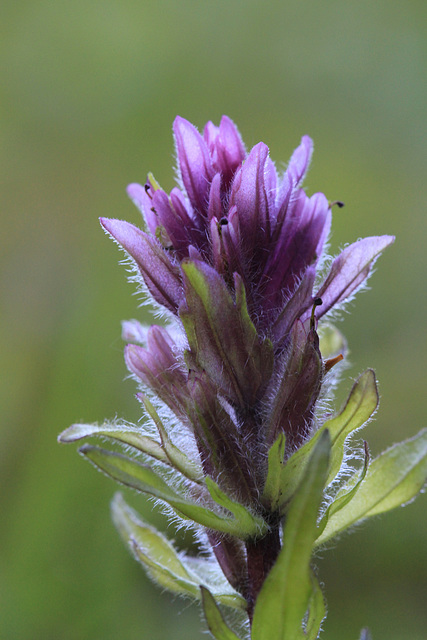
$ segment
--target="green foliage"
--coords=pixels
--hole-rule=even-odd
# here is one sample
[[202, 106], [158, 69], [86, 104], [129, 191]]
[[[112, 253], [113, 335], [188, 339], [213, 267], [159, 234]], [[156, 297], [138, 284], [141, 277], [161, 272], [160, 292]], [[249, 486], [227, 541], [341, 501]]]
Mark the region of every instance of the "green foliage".
[[169, 463], [168, 457], [162, 445], [151, 437], [141, 433], [141, 429], [133, 426], [105, 423], [101, 426], [88, 424], [74, 424], [59, 435], [58, 441], [62, 443], [71, 443], [76, 441], [94, 436], [102, 436], [120, 442], [167, 464]]
[[141, 396], [145, 409], [156, 425], [161, 439], [163, 449], [170, 464], [187, 478], [200, 484], [203, 480], [203, 476], [202, 469], [195, 462], [191, 460], [177, 447], [173, 444], [163, 423], [153, 405], [146, 396]]
[[[233, 534], [243, 538], [262, 534], [266, 527], [262, 520], [253, 516], [241, 505], [227, 499], [227, 509], [233, 509], [240, 517], [245, 509], [245, 517], [240, 519], [218, 514], [211, 510], [193, 502], [176, 493], [152, 468], [124, 455], [87, 444], [80, 447], [80, 452], [85, 456], [98, 468], [118, 482], [159, 499], [171, 506], [179, 516], [211, 529], [224, 533]], [[216, 487], [220, 500], [223, 500], [223, 494]]]
[[[427, 430], [423, 430], [416, 436], [392, 447], [383, 453], [372, 462], [362, 482], [357, 482], [357, 472], [349, 481], [349, 486], [355, 485], [356, 490], [350, 501], [343, 505], [341, 509], [331, 510], [324, 528], [315, 545], [320, 545], [362, 520], [385, 512], [410, 502], [418, 493], [427, 481]], [[345, 488], [336, 496], [336, 501], [340, 501], [349, 489]]]
[[317, 585], [313, 582], [310, 567], [313, 545], [316, 535], [317, 519], [325, 485], [327, 478], [331, 447], [329, 433], [326, 429], [318, 440], [312, 451], [306, 471], [288, 509], [283, 538], [283, 546], [275, 564], [268, 575], [258, 596], [255, 608], [252, 631], [252, 640], [296, 640], [301, 637], [302, 622], [310, 603], [313, 611], [310, 622], [312, 629], [309, 639], [316, 638], [321, 610]]
[[[223, 581], [223, 590], [219, 590], [213, 579], [210, 583], [203, 579], [193, 569], [183, 553], [179, 554], [165, 536], [152, 527], [142, 521], [136, 512], [127, 505], [120, 494], [117, 494], [111, 504], [113, 520], [122, 538], [131, 548], [136, 558], [142, 563], [153, 580], [160, 586], [174, 593], [186, 596], [196, 600], [201, 599], [200, 584], [205, 584], [213, 593], [216, 601], [233, 608], [246, 608], [246, 602], [239, 594], [233, 591], [225, 579]], [[203, 562], [208, 563], [208, 559]]]
[[310, 440], [292, 455], [282, 470], [281, 484], [282, 488], [281, 493], [280, 504], [283, 509], [295, 491], [308, 464], [311, 452], [324, 431], [328, 430], [330, 434], [332, 447], [331, 454], [331, 463], [328, 475], [327, 485], [331, 482], [339, 472], [343, 459], [345, 441], [350, 434], [363, 426], [377, 408], [378, 402], [378, 393], [375, 380], [375, 376], [373, 370], [367, 370], [355, 383], [344, 408], [338, 416], [326, 421]]
[[200, 588], [202, 596], [202, 602], [206, 620], [210, 631], [216, 640], [240, 640], [237, 635], [229, 629], [212, 595], [209, 590], [202, 586]]
[[262, 497], [262, 501], [268, 504], [269, 508], [273, 511], [276, 510], [281, 493], [281, 484], [282, 472], [284, 464], [284, 460], [286, 441], [286, 437], [282, 431], [268, 451], [268, 465], [267, 476]]

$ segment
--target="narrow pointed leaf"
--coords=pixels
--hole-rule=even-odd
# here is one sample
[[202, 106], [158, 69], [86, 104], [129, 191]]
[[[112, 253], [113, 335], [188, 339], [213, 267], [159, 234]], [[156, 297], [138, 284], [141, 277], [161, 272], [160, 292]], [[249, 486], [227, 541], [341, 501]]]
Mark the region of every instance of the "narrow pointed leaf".
[[[140, 516], [127, 505], [120, 494], [116, 494], [112, 502], [112, 514], [114, 523], [124, 541], [129, 544], [136, 557], [143, 565], [152, 579], [160, 586], [173, 592], [200, 600], [201, 596], [199, 587], [200, 583], [199, 577], [185, 565], [185, 555], [178, 553], [170, 542], [160, 533], [152, 527], [141, 521]], [[222, 592], [207, 583], [210, 588], [214, 591], [216, 599], [222, 604], [236, 608], [244, 608], [247, 602], [238, 594], [232, 591], [229, 587]]]
[[353, 387], [344, 408], [339, 415], [325, 422], [323, 426], [316, 432], [312, 438], [292, 455], [283, 469], [281, 481], [282, 492], [281, 501], [282, 506], [288, 501], [296, 489], [307, 465], [311, 451], [322, 434], [327, 429], [330, 433], [332, 446], [331, 461], [327, 484], [331, 482], [340, 470], [343, 459], [345, 439], [353, 432], [362, 427], [376, 409], [378, 402], [378, 393], [373, 370], [368, 370], [358, 378]]
[[323, 532], [317, 540], [315, 545], [320, 545], [363, 519], [388, 511], [411, 501], [423, 487], [427, 480], [427, 428], [416, 436], [392, 447], [383, 453], [371, 463], [365, 478], [352, 500], [341, 509], [330, 517]]
[[149, 436], [142, 434], [139, 429], [125, 425], [124, 426], [105, 423], [101, 426], [89, 424], [74, 424], [59, 435], [58, 441], [62, 443], [69, 443], [95, 436], [101, 436], [110, 438], [132, 447], [152, 457], [165, 463], [169, 464], [168, 458], [160, 443]]
[[262, 496], [262, 502], [268, 505], [271, 511], [275, 512], [280, 495], [280, 480], [283, 467], [286, 441], [286, 437], [284, 433], [280, 433], [278, 437], [269, 450], [268, 455], [268, 465], [267, 476]]
[[260, 529], [259, 522], [254, 518], [246, 530], [235, 518], [219, 515], [208, 509], [195, 504], [174, 492], [151, 468], [123, 455], [88, 445], [83, 445], [80, 450], [94, 465], [109, 476], [125, 485], [157, 498], [167, 503], [181, 516], [211, 529], [245, 538], [258, 534]]
[[298, 640], [315, 640], [318, 638], [321, 625], [322, 622], [326, 616], [326, 606], [324, 597], [321, 588], [317, 579], [312, 572], [311, 578], [312, 584], [312, 592], [309, 600], [307, 621], [305, 625], [305, 629], [301, 631], [299, 636], [298, 634]]
[[329, 434], [326, 430], [317, 442], [300, 485], [289, 507], [283, 537], [284, 543], [277, 560], [266, 579], [256, 601], [252, 629], [252, 640], [298, 640], [302, 627], [302, 621], [308, 608], [311, 594], [313, 589], [310, 570], [310, 564], [313, 546], [316, 535], [316, 524], [325, 484], [327, 478], [330, 452], [330, 439]]
[[143, 401], [145, 408], [152, 419], [155, 423], [162, 441], [162, 445], [168, 459], [172, 465], [186, 477], [195, 482], [200, 483], [203, 479], [203, 475], [201, 467], [189, 459], [182, 450], [178, 449], [171, 441], [167, 432], [156, 410], [148, 398], [140, 394], [139, 396]]
[[228, 627], [214, 598], [208, 589], [202, 586], [200, 588], [202, 596], [202, 602], [205, 616], [210, 632], [216, 640], [240, 640], [238, 636]]
[[318, 536], [320, 536], [324, 530], [331, 516], [338, 511], [346, 506], [354, 497], [366, 476], [369, 462], [369, 453], [366, 441], [364, 442], [365, 450], [365, 455], [364, 464], [361, 472], [357, 472], [351, 477], [342, 490], [340, 490], [326, 511], [321, 520], [318, 527]]
[[217, 504], [231, 512], [235, 517], [236, 521], [246, 530], [251, 529], [256, 525], [258, 528], [257, 535], [264, 535], [267, 531], [267, 526], [264, 520], [251, 514], [243, 505], [233, 500], [226, 495], [212, 479], [207, 476], [205, 480], [206, 485], [212, 498]]

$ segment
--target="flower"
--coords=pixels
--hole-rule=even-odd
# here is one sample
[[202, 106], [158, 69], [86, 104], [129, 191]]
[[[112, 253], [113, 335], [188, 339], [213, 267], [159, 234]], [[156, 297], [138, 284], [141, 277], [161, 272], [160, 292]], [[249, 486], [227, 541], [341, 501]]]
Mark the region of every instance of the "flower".
[[[300, 445], [312, 430], [314, 410], [325, 372], [316, 331], [318, 319], [350, 298], [366, 279], [377, 256], [395, 239], [391, 236], [364, 238], [347, 247], [333, 262], [323, 284], [315, 286], [331, 222], [331, 206], [323, 193], [306, 196], [302, 184], [311, 159], [313, 144], [308, 136], [303, 137], [282, 176], [278, 175], [267, 146], [260, 141], [247, 154], [237, 127], [224, 115], [218, 127], [208, 122], [202, 135], [185, 119], [177, 117], [173, 125], [178, 163], [179, 186], [167, 194], [150, 174], [144, 186], [131, 184], [127, 191], [143, 215], [145, 231], [127, 222], [102, 218], [101, 223], [134, 260], [145, 287], [158, 304], [180, 320], [186, 334], [187, 348], [181, 352], [164, 330], [154, 329], [149, 333], [149, 349], [130, 345], [126, 350], [126, 361], [129, 368], [143, 383], [161, 397], [180, 419], [188, 422], [192, 400], [188, 379], [191, 370], [192, 388], [209, 385], [211, 398], [219, 398], [231, 407], [235, 427], [228, 430], [234, 443], [250, 449], [255, 467], [282, 430], [287, 435], [289, 451]], [[256, 495], [265, 480], [262, 473], [250, 483]], [[202, 447], [206, 466], [212, 474], [212, 452]], [[216, 479], [224, 478], [224, 467], [217, 457]]]
[[424, 485], [427, 475], [427, 430], [381, 454], [369, 467], [369, 452], [366, 442], [355, 457], [365, 461], [361, 469], [352, 469], [346, 441], [368, 421], [379, 405], [374, 371], [368, 370], [357, 379], [341, 412], [327, 416], [319, 399], [331, 392], [330, 371], [343, 356], [345, 340], [331, 325], [322, 325], [323, 316], [347, 302], [365, 282], [378, 255], [395, 239], [391, 236], [367, 237], [347, 246], [325, 269], [325, 246], [331, 222], [331, 205], [322, 193], [307, 197], [302, 185], [312, 154], [312, 141], [305, 135], [280, 177], [262, 141], [247, 153], [235, 125], [224, 115], [218, 128], [209, 121], [202, 136], [190, 122], [178, 117], [174, 126], [180, 185], [167, 194], [150, 173], [144, 186], [131, 184], [127, 191], [143, 214], [144, 229], [119, 220], [100, 219], [104, 229], [123, 247], [134, 263], [141, 286], [170, 319], [168, 328], [153, 326], [147, 329], [135, 320], [124, 322], [125, 362], [141, 387], [138, 396], [148, 420], [136, 426], [115, 421], [101, 425], [74, 424], [59, 436], [62, 443], [98, 436], [125, 448], [125, 453], [85, 444], [80, 450], [94, 465], [118, 481], [162, 502], [183, 525], [190, 522], [209, 555], [190, 559], [140, 518], [117, 496], [112, 503], [113, 519], [120, 533], [157, 583], [177, 593], [202, 600], [208, 626], [216, 637], [234, 637], [215, 602], [243, 611], [253, 638], [317, 638], [325, 610], [322, 591], [310, 564], [314, 550], [355, 523], [411, 500]]
[[311, 308], [314, 298], [321, 296], [324, 303], [318, 313], [319, 317], [350, 296], [366, 278], [376, 257], [394, 239], [390, 236], [367, 238], [348, 247], [336, 260], [326, 281], [313, 296], [313, 285], [331, 223], [331, 207], [323, 193], [308, 197], [301, 186], [308, 168], [312, 153], [312, 140], [305, 135], [291, 158], [287, 169], [280, 178], [270, 157], [268, 148], [262, 141], [246, 154], [240, 135], [230, 119], [223, 115], [219, 128], [208, 122], [202, 136], [192, 124], [180, 117], [175, 118], [174, 128], [181, 188], [174, 188], [169, 195], [162, 190], [150, 174], [144, 186], [132, 183], [128, 188], [128, 193], [143, 214], [146, 232], [122, 221], [101, 218], [102, 225], [134, 259], [147, 288], [157, 302], [176, 315], [184, 297], [181, 264], [187, 260], [205, 263], [218, 273], [232, 292], [233, 288], [233, 274], [237, 273], [242, 280], [251, 317], [257, 327], [264, 330], [273, 325], [276, 338], [288, 332], [291, 314], [300, 317]]

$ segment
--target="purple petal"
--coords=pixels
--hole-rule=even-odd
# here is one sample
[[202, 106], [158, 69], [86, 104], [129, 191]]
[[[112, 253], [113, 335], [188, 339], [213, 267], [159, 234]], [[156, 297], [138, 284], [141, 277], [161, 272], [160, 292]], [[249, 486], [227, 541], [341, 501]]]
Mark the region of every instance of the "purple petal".
[[186, 211], [179, 207], [178, 211], [172, 206], [169, 198], [165, 192], [161, 190], [157, 190], [154, 194], [153, 199], [153, 206], [157, 214], [159, 220], [161, 224], [165, 229], [174, 249], [177, 251], [180, 258], [186, 257], [187, 253], [187, 249], [189, 242], [188, 232], [193, 227]]
[[333, 307], [351, 296], [369, 276], [372, 267], [379, 254], [388, 246], [394, 242], [394, 236], [385, 235], [365, 238], [354, 243], [346, 248], [333, 262], [329, 273], [324, 283], [317, 294], [322, 300], [322, 304], [319, 308], [318, 317], [322, 316]]
[[226, 189], [229, 186], [235, 173], [242, 163], [246, 156], [246, 152], [243, 142], [235, 124], [226, 116], [222, 116], [219, 129], [219, 137], [217, 143], [217, 149], [218, 165], [223, 177], [223, 182]]
[[245, 162], [234, 178], [230, 195], [230, 207], [234, 205], [237, 209], [242, 237], [245, 239], [245, 249], [249, 254], [257, 247], [264, 246], [270, 233], [270, 224], [268, 216], [268, 204], [265, 190], [264, 173], [269, 151], [267, 146], [261, 142], [256, 145], [251, 151]]
[[301, 186], [309, 167], [313, 150], [313, 142], [309, 136], [306, 135], [301, 138], [301, 143], [294, 152], [290, 160], [288, 167], [287, 172], [292, 175], [295, 187]]
[[275, 217], [274, 216], [276, 208], [277, 188], [277, 174], [275, 166], [273, 162], [269, 156], [266, 161], [264, 178], [265, 186], [265, 190], [267, 198], [269, 214], [269, 218]]
[[180, 189], [174, 187], [170, 194], [170, 199], [172, 207], [178, 216], [181, 222], [180, 224], [184, 226], [188, 244], [192, 244], [196, 246], [201, 250], [205, 250], [207, 245], [207, 239], [204, 221], [202, 222], [200, 218], [194, 216], [194, 213], [189, 205]]
[[211, 121], [207, 123], [204, 129], [204, 138], [209, 149], [215, 170], [221, 173], [223, 189], [227, 190], [235, 173], [242, 163], [246, 155], [245, 148], [240, 135], [234, 123], [226, 116], [222, 116], [220, 126], [216, 127]]
[[195, 260], [203, 262], [203, 258], [197, 248], [192, 245], [189, 245], [188, 250], [188, 254], [189, 258], [191, 261]]
[[215, 159], [216, 149], [216, 145], [217, 139], [219, 135], [219, 127], [215, 126], [212, 121], [208, 121], [205, 126], [203, 132], [203, 137], [206, 143], [213, 160]]
[[125, 361], [128, 369], [138, 377], [143, 383], [160, 397], [177, 415], [181, 415], [188, 402], [189, 395], [187, 387], [187, 372], [177, 359], [176, 352], [176, 345], [165, 329], [154, 325], [147, 332], [147, 349], [136, 345], [127, 345], [125, 349]]
[[127, 186], [127, 194], [140, 211], [144, 218], [150, 232], [155, 235], [157, 227], [159, 223], [157, 216], [153, 208], [152, 198], [147, 193], [145, 188], [139, 184], [133, 183]]
[[[247, 285], [250, 279], [246, 277], [249, 272], [249, 267], [250, 257], [247, 252], [246, 242], [243, 242], [241, 235], [239, 215], [235, 206], [233, 206], [228, 213], [227, 224], [222, 225], [221, 229], [221, 233], [225, 256], [226, 263], [229, 273], [237, 272], [244, 280]], [[251, 294], [247, 291], [248, 296]]]
[[297, 195], [297, 189], [302, 183], [309, 166], [312, 154], [313, 146], [312, 140], [308, 136], [304, 136], [299, 147], [294, 152], [291, 158], [287, 169], [283, 177], [279, 190], [277, 201], [277, 210], [274, 219], [273, 243], [276, 242], [281, 233], [282, 227], [290, 205]]
[[122, 321], [122, 340], [129, 342], [140, 344], [145, 344], [147, 337], [147, 328], [140, 323], [136, 320], [131, 320], [127, 321]]
[[203, 138], [194, 126], [186, 120], [178, 116], [174, 122], [173, 126], [177, 150], [178, 161], [182, 179], [184, 185], [191, 203], [194, 208], [199, 215], [205, 216], [208, 199], [210, 184], [215, 172], [212, 166], [208, 148]]
[[267, 263], [263, 276], [265, 283], [264, 295], [266, 296], [266, 306], [276, 306], [283, 291], [292, 291], [298, 278], [306, 267], [317, 262], [321, 254], [324, 242], [329, 232], [331, 217], [329, 204], [325, 196], [320, 193], [308, 198], [303, 191], [299, 189], [298, 198], [291, 210], [291, 214], [286, 219], [282, 229], [280, 237]]
[[311, 308], [313, 301], [312, 293], [317, 269], [313, 266], [308, 268], [295, 291], [289, 299], [275, 320], [272, 326], [272, 332], [276, 347], [282, 348], [286, 342], [290, 332], [296, 320], [301, 317], [308, 308]]
[[221, 174], [217, 173], [214, 177], [211, 184], [209, 197], [208, 214], [208, 218], [209, 222], [214, 216], [219, 220], [222, 215], [221, 186]]
[[179, 268], [171, 263], [166, 253], [157, 240], [151, 237], [130, 223], [118, 220], [101, 218], [101, 223], [104, 228], [128, 253], [135, 261], [149, 291], [156, 301], [174, 313], [176, 313], [183, 295]]

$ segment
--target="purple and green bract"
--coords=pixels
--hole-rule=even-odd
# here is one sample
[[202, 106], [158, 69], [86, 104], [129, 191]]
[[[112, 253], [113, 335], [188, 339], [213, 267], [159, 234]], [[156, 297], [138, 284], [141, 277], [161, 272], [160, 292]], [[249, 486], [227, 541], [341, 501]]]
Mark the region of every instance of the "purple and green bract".
[[370, 369], [357, 379], [342, 412], [332, 415], [329, 401], [345, 347], [344, 338], [323, 317], [347, 302], [366, 280], [378, 255], [395, 239], [391, 236], [368, 237], [346, 247], [334, 260], [325, 260], [325, 246], [331, 225], [331, 205], [321, 192], [309, 197], [301, 187], [312, 156], [312, 140], [305, 135], [280, 176], [262, 141], [247, 153], [236, 126], [224, 115], [218, 128], [209, 122], [201, 135], [191, 123], [178, 116], [173, 124], [178, 165], [178, 186], [166, 194], [150, 173], [144, 186], [132, 183], [127, 191], [143, 215], [143, 229], [117, 219], [101, 219], [102, 226], [130, 256], [145, 297], [162, 311], [169, 325], [146, 328], [134, 320], [123, 324], [126, 365], [141, 385], [138, 396], [148, 420], [140, 427], [116, 421], [102, 425], [73, 425], [59, 437], [64, 443], [98, 435], [125, 446], [125, 453], [84, 444], [81, 450], [95, 465], [120, 482], [157, 498], [177, 520], [194, 529], [206, 552], [197, 559], [178, 553], [169, 541], [146, 524], [117, 496], [113, 503], [113, 518], [120, 532], [155, 581], [174, 592], [202, 600], [209, 630], [219, 640], [239, 637], [229, 628], [217, 604], [242, 611], [233, 621], [242, 637], [263, 640], [317, 639], [325, 608], [323, 596], [310, 564], [313, 550], [358, 521], [409, 501], [423, 485], [426, 475], [426, 433], [390, 449], [370, 464], [366, 443], [352, 448], [357, 468], [352, 470], [347, 438], [367, 422], [378, 406], [375, 376]]

